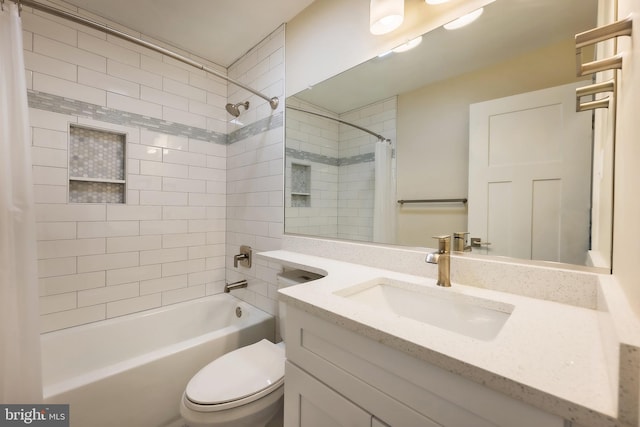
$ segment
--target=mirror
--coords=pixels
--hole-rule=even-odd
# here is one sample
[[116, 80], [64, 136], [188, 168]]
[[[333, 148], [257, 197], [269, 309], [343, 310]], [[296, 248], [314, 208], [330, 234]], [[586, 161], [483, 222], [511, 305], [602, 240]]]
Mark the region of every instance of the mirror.
[[[612, 145], [593, 141], [592, 112], [575, 113], [575, 87], [590, 85], [592, 77], [575, 78], [575, 34], [597, 26], [598, 0], [538, 0], [516, 1], [498, 0], [486, 6], [480, 19], [454, 32], [439, 28], [423, 36], [421, 44], [410, 51], [379, 56], [286, 99], [285, 208], [285, 233], [417, 247], [434, 247], [432, 236], [468, 231], [482, 243], [472, 253], [605, 267], [610, 268], [611, 215], [593, 212], [603, 207], [611, 211], [609, 154], [595, 151], [595, 147]], [[588, 138], [575, 152], [553, 147], [558, 131], [545, 128], [555, 120], [544, 115], [531, 119], [532, 131], [522, 132], [523, 116], [517, 114], [511, 124], [495, 119], [506, 115], [494, 112], [487, 115], [491, 129], [511, 129], [512, 134], [502, 134], [502, 146], [536, 145], [538, 154], [520, 153], [514, 170], [531, 169], [534, 176], [528, 186], [534, 189], [524, 199], [533, 199], [526, 222], [530, 236], [522, 238], [524, 250], [512, 250], [513, 245], [499, 234], [512, 218], [498, 215], [478, 220], [477, 206], [501, 206], [500, 211], [519, 209], [513, 188], [490, 190], [480, 202], [477, 188], [477, 160], [470, 146], [477, 138], [474, 114], [494, 108], [492, 102], [543, 92], [552, 87], [573, 93], [573, 113], [579, 116], [581, 138]], [[564, 180], [536, 178], [538, 164], [554, 149], [565, 162], [560, 169], [578, 169], [569, 188]], [[504, 159], [509, 156], [498, 153], [494, 142], [490, 159]], [[596, 263], [590, 252], [603, 252]], [[525, 107], [517, 106], [511, 112], [530, 111]], [[595, 238], [594, 227], [605, 237]], [[391, 141], [382, 143], [375, 133]], [[600, 122], [606, 127], [607, 111]], [[493, 222], [481, 229], [476, 225]]]

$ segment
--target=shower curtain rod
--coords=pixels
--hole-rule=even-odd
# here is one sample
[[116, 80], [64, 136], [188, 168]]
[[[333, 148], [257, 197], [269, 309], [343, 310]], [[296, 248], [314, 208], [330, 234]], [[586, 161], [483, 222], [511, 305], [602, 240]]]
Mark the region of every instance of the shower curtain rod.
[[172, 58], [223, 79], [232, 84], [248, 91], [259, 97], [268, 101], [270, 106], [274, 110], [278, 107], [279, 101], [278, 97], [269, 97], [254, 89], [215, 70], [170, 50], [157, 45], [119, 31], [97, 22], [54, 7], [43, 4], [30, 0], [10, 0], [17, 4], [33, 8], [89, 27], [98, 30], [152, 50]]
[[296, 107], [286, 105], [286, 108], [291, 109], [297, 111], [303, 112], [317, 116], [331, 120], [350, 126], [363, 131], [376, 137], [382, 142], [391, 142], [391, 140], [381, 135], [367, 129], [363, 127], [338, 119], [325, 115]]

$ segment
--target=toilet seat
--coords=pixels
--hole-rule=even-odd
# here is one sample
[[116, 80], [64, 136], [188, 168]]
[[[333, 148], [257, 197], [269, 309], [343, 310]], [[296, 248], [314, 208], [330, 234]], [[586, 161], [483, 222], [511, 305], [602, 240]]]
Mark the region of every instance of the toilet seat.
[[213, 361], [200, 370], [189, 382], [184, 393], [184, 403], [188, 408], [201, 412], [212, 412], [225, 410], [245, 405], [273, 392], [284, 384], [284, 368], [285, 356], [283, 347], [264, 339], [256, 343], [230, 352]]

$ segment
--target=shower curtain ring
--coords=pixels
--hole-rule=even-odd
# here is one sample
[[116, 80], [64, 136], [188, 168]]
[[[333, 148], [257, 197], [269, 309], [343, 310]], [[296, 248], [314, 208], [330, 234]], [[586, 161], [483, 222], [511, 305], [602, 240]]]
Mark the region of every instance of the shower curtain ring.
[[4, 11], [4, 1], [6, 0], [0, 0], [0, 11]]

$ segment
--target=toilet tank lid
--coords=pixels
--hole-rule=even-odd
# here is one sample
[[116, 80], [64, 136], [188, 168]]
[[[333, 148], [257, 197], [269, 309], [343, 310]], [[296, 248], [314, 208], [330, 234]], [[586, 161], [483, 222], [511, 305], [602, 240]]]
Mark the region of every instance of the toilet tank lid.
[[256, 394], [281, 382], [284, 376], [285, 353], [282, 347], [263, 339], [257, 343], [234, 350], [214, 360], [199, 371], [189, 382], [185, 392], [188, 399], [195, 403], [206, 405], [221, 404], [238, 400]]

